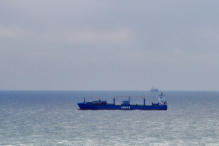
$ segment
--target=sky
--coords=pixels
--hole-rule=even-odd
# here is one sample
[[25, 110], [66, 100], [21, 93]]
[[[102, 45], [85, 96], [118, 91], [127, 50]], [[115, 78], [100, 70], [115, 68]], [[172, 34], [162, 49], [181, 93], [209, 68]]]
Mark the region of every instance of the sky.
[[0, 5], [0, 90], [149, 90], [153, 87], [162, 90], [170, 90], [215, 91], [219, 90], [219, 1], [215, 0], [206, 1], [198, 0], [106, 0], [46, 0], [42, 1], [36, 0], [1, 0]]

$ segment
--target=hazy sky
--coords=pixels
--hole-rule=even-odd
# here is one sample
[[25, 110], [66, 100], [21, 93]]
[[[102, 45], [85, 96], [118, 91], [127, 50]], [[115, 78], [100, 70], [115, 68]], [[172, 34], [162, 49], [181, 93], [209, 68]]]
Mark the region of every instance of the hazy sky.
[[213, 0], [143, 0], [80, 0], [0, 0], [0, 90], [149, 90], [152, 86], [164, 90], [219, 90], [219, 0]]

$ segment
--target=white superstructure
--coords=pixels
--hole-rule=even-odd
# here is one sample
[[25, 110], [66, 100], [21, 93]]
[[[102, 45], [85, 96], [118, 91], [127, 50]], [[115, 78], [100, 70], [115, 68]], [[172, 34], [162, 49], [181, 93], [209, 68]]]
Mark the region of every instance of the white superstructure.
[[162, 104], [167, 104], [165, 97], [165, 95], [161, 92], [159, 99], [159, 104], [164, 105]]

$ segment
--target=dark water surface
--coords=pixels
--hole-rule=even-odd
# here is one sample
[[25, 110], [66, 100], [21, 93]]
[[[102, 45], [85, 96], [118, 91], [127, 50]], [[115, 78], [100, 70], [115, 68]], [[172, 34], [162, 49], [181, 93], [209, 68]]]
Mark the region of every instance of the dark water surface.
[[[150, 104], [158, 101], [158, 93], [153, 93], [145, 91], [0, 91], [0, 145], [36, 146], [67, 145], [83, 146], [110, 145], [140, 145], [159, 146], [168, 145], [175, 146], [194, 145], [201, 146], [199, 145], [219, 146], [219, 92], [185, 91], [168, 91], [164, 92], [168, 103], [168, 111], [143, 111], [137, 110], [131, 111], [89, 110], [78, 110], [77, 102], [82, 102], [84, 97], [99, 97], [111, 103], [113, 102], [113, 96], [146, 96], [146, 104]], [[131, 103], [143, 103], [143, 99], [131, 99]], [[124, 99], [116, 99], [116, 104], [120, 104]]]

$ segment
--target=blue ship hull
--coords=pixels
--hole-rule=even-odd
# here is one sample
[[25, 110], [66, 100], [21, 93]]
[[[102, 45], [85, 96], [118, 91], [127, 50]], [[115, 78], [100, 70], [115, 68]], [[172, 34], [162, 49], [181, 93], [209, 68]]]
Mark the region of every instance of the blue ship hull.
[[79, 106], [81, 110], [167, 110], [167, 105], [158, 105], [160, 104], [152, 105], [91, 105], [85, 104], [83, 101], [82, 103], [78, 103], [78, 107]]

